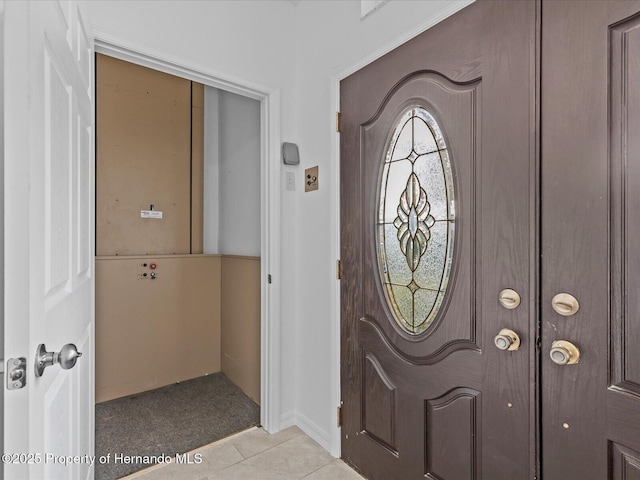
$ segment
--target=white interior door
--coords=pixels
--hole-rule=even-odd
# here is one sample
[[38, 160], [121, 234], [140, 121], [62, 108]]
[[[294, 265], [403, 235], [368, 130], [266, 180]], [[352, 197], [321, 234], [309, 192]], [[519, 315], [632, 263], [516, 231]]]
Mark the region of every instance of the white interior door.
[[[10, 391], [5, 381], [4, 445], [6, 454], [28, 454], [14, 457], [4, 467], [5, 479], [84, 479], [93, 477], [91, 458], [94, 448], [94, 328], [93, 287], [94, 224], [93, 187], [94, 183], [93, 112], [93, 41], [80, 3], [73, 1], [52, 0], [41, 2], [5, 2], [5, 17], [5, 217], [5, 359], [26, 357], [26, 387]], [[74, 343], [83, 354], [73, 369], [63, 370], [58, 364], [48, 367], [40, 379], [34, 375], [35, 353], [40, 343], [46, 344], [47, 350], [58, 352], [67, 343]], [[67, 456], [80, 456], [68, 461]]]

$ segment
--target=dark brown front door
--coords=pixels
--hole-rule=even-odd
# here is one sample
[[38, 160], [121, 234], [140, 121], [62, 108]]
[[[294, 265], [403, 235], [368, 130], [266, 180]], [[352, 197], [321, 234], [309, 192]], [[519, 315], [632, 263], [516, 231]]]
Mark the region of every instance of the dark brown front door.
[[[536, 192], [535, 103], [536, 3], [507, 1], [475, 3], [341, 82], [342, 129], [341, 133], [342, 387], [343, 411], [342, 456], [369, 479], [402, 480], [425, 478], [453, 480], [533, 478], [536, 451], [529, 448], [535, 439], [534, 362], [536, 268], [535, 245]], [[517, 332], [522, 340], [518, 351], [499, 350], [493, 340], [504, 327]], [[522, 297], [517, 309], [502, 308], [497, 300], [503, 289], [512, 289]]]
[[[342, 324], [342, 457], [370, 479], [513, 480], [640, 479], [640, 261], [640, 1], [548, 1], [479, 1], [344, 80], [341, 85]], [[519, 335], [520, 348], [498, 349], [511, 341], [505, 327]], [[519, 293], [520, 305], [513, 309], [513, 292], [501, 293], [507, 288]], [[556, 297], [564, 293], [576, 297], [577, 312], [571, 313], [571, 297]]]
[[[542, 3], [542, 127], [541, 141], [542, 175], [541, 347], [542, 437], [542, 480], [603, 479], [640, 479], [640, 15], [640, 1], [547, 1]], [[580, 352], [579, 364], [555, 365], [549, 355], [553, 341], [564, 340], [575, 344]], [[552, 300], [559, 293], [569, 293], [577, 299], [580, 308], [575, 315], [564, 316], [553, 311]]]

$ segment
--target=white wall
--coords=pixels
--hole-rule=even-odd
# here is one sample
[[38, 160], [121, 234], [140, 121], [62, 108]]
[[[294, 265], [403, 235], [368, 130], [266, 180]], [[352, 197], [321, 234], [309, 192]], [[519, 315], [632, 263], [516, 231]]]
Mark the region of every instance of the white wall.
[[258, 101], [228, 92], [221, 91], [219, 95], [219, 185], [220, 189], [219, 226], [219, 253], [252, 256], [260, 256], [260, 186], [260, 105]]
[[260, 194], [261, 180], [260, 161], [261, 157], [260, 146], [260, 102], [253, 99], [205, 86], [204, 193], [204, 253], [216, 253], [232, 255], [260, 256]]
[[[282, 141], [299, 143], [301, 166], [282, 168], [282, 173], [290, 171], [296, 174], [296, 191], [282, 191], [282, 244], [281, 248], [282, 334], [280, 339], [282, 368], [281, 408], [283, 423], [296, 423], [335, 455], [340, 454], [335, 410], [339, 399], [337, 282], [334, 278], [338, 233], [337, 137], [334, 132], [335, 78], [367, 59], [372, 59], [387, 50], [387, 45], [408, 39], [420, 30], [458, 9], [469, 1], [439, 0], [422, 1], [392, 0], [361, 21], [359, 1], [341, 1], [305, 0], [294, 4], [285, 0], [221, 1], [202, 2], [184, 1], [96, 1], [89, 2], [96, 33], [106, 32], [157, 51], [163, 51], [238, 78], [279, 89], [281, 93]], [[320, 190], [304, 194], [303, 169], [318, 164]]]

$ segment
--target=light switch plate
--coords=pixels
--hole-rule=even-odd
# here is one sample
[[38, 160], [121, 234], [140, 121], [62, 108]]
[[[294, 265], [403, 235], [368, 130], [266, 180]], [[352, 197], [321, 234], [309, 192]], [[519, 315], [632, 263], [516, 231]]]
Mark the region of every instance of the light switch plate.
[[314, 166], [305, 170], [305, 192], [313, 191], [318, 189], [318, 166]]
[[285, 180], [286, 186], [286, 190], [289, 191], [295, 191], [295, 173], [293, 172], [286, 172]]

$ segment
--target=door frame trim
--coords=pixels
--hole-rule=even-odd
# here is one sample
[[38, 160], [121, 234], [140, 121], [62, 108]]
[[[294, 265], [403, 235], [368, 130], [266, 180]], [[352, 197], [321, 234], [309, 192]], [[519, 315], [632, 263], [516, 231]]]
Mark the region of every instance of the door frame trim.
[[[261, 159], [261, 365], [261, 423], [266, 432], [275, 433], [281, 429], [280, 412], [281, 399], [280, 352], [281, 323], [280, 318], [280, 221], [281, 213], [280, 190], [281, 185], [280, 168], [281, 113], [280, 108], [280, 90], [262, 86], [247, 80], [231, 76], [227, 73], [204, 65], [184, 60], [167, 51], [151, 47], [130, 40], [94, 25], [95, 52], [103, 54], [213, 87], [260, 101]], [[267, 281], [269, 274], [273, 280], [270, 285]]]
[[[340, 259], [340, 136], [335, 127], [335, 112], [340, 111], [340, 82], [347, 77], [466, 7], [476, 0], [466, 0], [462, 2], [452, 2], [435, 16], [424, 19], [412, 28], [404, 31], [399, 35], [378, 47], [371, 52], [355, 60], [347, 66], [335, 71], [330, 78], [330, 92], [332, 108], [330, 112], [330, 123], [332, 135], [331, 141], [330, 172], [330, 234], [331, 242], [330, 247], [332, 258]], [[341, 396], [340, 382], [341, 378], [340, 350], [341, 340], [341, 327], [340, 281], [336, 281], [333, 270], [331, 280], [333, 286], [331, 290], [330, 309], [332, 313], [330, 358], [331, 394], [336, 406], [340, 406]], [[335, 423], [331, 423], [329, 451], [335, 457], [341, 457], [341, 428]], [[334, 412], [334, 406], [330, 409]]]

